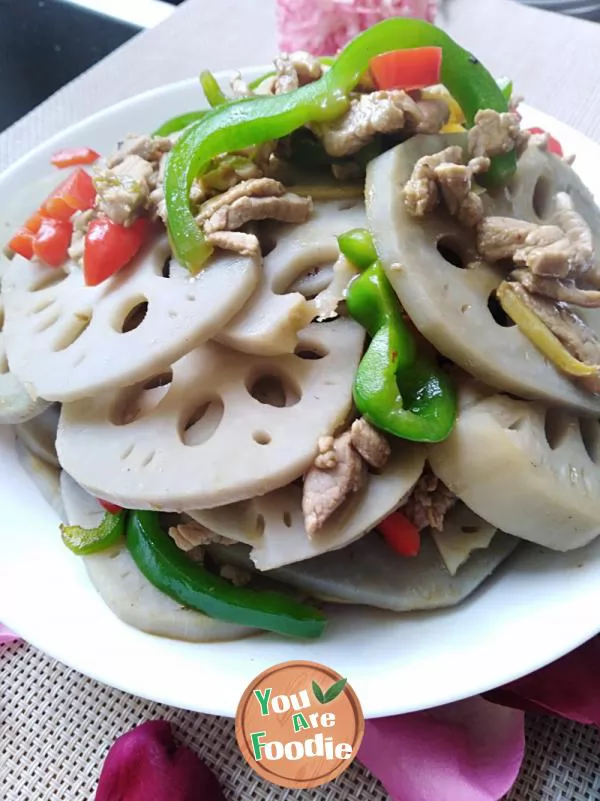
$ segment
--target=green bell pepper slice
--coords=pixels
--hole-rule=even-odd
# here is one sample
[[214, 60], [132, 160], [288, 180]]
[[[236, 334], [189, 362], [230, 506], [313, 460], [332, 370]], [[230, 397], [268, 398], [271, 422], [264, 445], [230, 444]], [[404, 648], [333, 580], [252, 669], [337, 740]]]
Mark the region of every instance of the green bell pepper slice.
[[246, 587], [237, 587], [188, 558], [161, 528], [157, 513], [148, 511], [134, 511], [129, 513], [126, 536], [127, 548], [140, 571], [155, 587], [179, 603], [213, 617], [234, 623], [263, 629], [292, 637], [317, 638], [324, 632], [327, 618], [319, 610], [282, 593], [270, 590], [257, 590]]
[[[169, 234], [175, 255], [180, 262], [194, 273], [201, 269], [212, 251], [190, 209], [189, 194], [192, 182], [218, 154], [237, 151], [288, 135], [297, 129], [310, 123], [331, 122], [343, 115], [348, 106], [350, 93], [358, 83], [374, 56], [389, 51], [426, 46], [439, 46], [443, 52], [441, 80], [461, 107], [469, 127], [479, 109], [491, 109], [501, 112], [508, 111], [507, 101], [491, 74], [475, 57], [456, 43], [445, 32], [422, 20], [397, 17], [385, 20], [362, 33], [346, 46], [329, 69], [319, 80], [291, 92], [273, 96], [256, 96], [218, 107], [187, 129], [176, 143], [167, 160], [164, 182]], [[495, 186], [504, 184], [516, 170], [516, 154], [510, 151], [494, 157], [484, 181]]]
[[206, 99], [210, 106], [214, 108], [220, 106], [229, 102], [229, 100], [222, 90], [212, 72], [208, 70], [204, 70], [200, 75], [200, 82], [205, 95]]
[[363, 272], [351, 282], [345, 301], [350, 315], [366, 329], [371, 337], [371, 342], [358, 367], [353, 386], [353, 397], [357, 409], [372, 425], [397, 437], [420, 442], [434, 443], [445, 439], [454, 427], [457, 411], [456, 393], [450, 378], [436, 365], [418, 355], [415, 340], [404, 320], [398, 299], [379, 261], [369, 232], [363, 229], [356, 229], [338, 237], [341, 252]]
[[126, 511], [122, 511], [116, 514], [106, 512], [98, 527], [91, 529], [86, 529], [79, 526], [72, 526], [60, 525], [61, 536], [64, 543], [72, 552], [78, 555], [88, 555], [102, 551], [116, 544], [125, 534]]

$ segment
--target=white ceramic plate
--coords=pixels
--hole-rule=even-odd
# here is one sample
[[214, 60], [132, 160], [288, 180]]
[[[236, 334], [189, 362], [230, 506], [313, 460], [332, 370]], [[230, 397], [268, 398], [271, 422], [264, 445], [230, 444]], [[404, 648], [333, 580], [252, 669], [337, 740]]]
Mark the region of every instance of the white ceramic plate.
[[[469, 600], [453, 610], [399, 616], [367, 609], [338, 607], [334, 612], [324, 640], [305, 644], [266, 635], [232, 643], [197, 645], [151, 637], [124, 625], [106, 608], [89, 583], [82, 563], [63, 547], [57, 529], [58, 521], [21, 468], [15, 456], [11, 429], [0, 429], [0, 620], [50, 655], [100, 681], [135, 694], [183, 708], [232, 716], [248, 681], [270, 665], [295, 658], [324, 662], [349, 678], [369, 717], [414, 711], [473, 695], [521, 676], [551, 662], [600, 631], [600, 540], [584, 550], [563, 555], [525, 549], [507, 564]], [[58, 135], [13, 166], [0, 179], [0, 239], [23, 220], [59, 178], [49, 165], [49, 156], [60, 147], [87, 145], [107, 154], [125, 133], [151, 131], [169, 117], [202, 106], [201, 91], [195, 79], [146, 93], [108, 109]], [[578, 157], [576, 166], [599, 199], [600, 195], [600, 148], [580, 134], [541, 113], [527, 111], [526, 124], [550, 129]], [[248, 80], [265, 70], [246, 70]]]

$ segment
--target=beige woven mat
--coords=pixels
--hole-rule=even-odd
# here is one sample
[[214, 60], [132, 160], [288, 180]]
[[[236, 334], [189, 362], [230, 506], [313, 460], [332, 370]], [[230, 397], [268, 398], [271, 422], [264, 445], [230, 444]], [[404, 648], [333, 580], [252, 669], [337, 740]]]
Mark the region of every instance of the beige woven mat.
[[[356, 763], [338, 780], [323, 788], [313, 791], [285, 791], [266, 784], [250, 771], [235, 744], [233, 721], [179, 710], [133, 697], [93, 681], [51, 659], [28, 645], [16, 644], [0, 649], [0, 801], [91, 801], [103, 760], [110, 745], [120, 734], [147, 719], [166, 718], [175, 725], [178, 738], [196, 750], [215, 771], [229, 801], [355, 801], [386, 801], [387, 796], [376, 779]], [[528, 724], [528, 749], [521, 776], [507, 801], [597, 801], [600, 797], [600, 734], [596, 729], [551, 719], [540, 718]]]

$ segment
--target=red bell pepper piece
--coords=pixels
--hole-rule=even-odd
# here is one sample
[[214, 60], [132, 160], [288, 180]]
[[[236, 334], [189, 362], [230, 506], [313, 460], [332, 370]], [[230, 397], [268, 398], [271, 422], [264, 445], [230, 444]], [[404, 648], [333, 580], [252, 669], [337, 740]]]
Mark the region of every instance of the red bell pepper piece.
[[92, 208], [95, 202], [96, 192], [91, 176], [80, 168], [75, 171], [55, 189], [41, 206], [41, 213], [58, 220], [68, 220], [77, 211], [82, 211]]
[[51, 267], [60, 267], [66, 260], [68, 255], [67, 251], [71, 242], [73, 227], [70, 221], [57, 220], [43, 217], [40, 227], [33, 240], [33, 253], [42, 261]]
[[23, 227], [33, 233], [37, 233], [41, 225], [43, 218], [42, 214], [38, 211], [36, 211], [26, 220]]
[[90, 223], [85, 239], [84, 262], [84, 278], [87, 285], [94, 286], [99, 284], [127, 265], [134, 257], [141, 248], [147, 228], [147, 219], [139, 218], [132, 226], [128, 227], [115, 223], [106, 216], [101, 216]]
[[402, 512], [396, 511], [378, 524], [377, 528], [382, 535], [389, 546], [395, 551], [402, 556], [411, 557], [417, 556], [420, 550], [421, 539], [419, 530]]
[[100, 154], [88, 147], [76, 147], [63, 149], [54, 153], [51, 159], [51, 163], [58, 168], [65, 168], [73, 166], [92, 164], [100, 158]]
[[411, 49], [392, 51], [378, 55], [370, 61], [370, 71], [376, 87], [381, 90], [402, 89], [408, 91], [435, 85], [441, 82], [442, 49], [438, 47], [423, 47]]
[[117, 505], [105, 500], [98, 498], [97, 500], [107, 513], [116, 515], [123, 511], [123, 507]]
[[[551, 135], [549, 134], [548, 147], [548, 151], [560, 157], [564, 157], [564, 152], [561, 143]], [[538, 127], [534, 127], [527, 129], [529, 133], [536, 135], [543, 135], [547, 133], [545, 130]]]
[[19, 255], [29, 260], [33, 257], [33, 251], [34, 233], [26, 227], [21, 227], [14, 235], [8, 243], [8, 248]]

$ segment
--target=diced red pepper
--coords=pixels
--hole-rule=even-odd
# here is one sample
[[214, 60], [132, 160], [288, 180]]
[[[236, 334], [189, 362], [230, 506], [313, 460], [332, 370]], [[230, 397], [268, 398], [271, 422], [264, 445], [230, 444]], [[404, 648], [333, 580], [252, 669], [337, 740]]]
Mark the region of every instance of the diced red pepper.
[[419, 89], [439, 84], [441, 80], [442, 49], [438, 47], [424, 47], [411, 49], [392, 51], [374, 57], [370, 63], [370, 71], [376, 87], [381, 90], [402, 89], [408, 91]]
[[24, 223], [24, 228], [25, 228], [33, 233], [37, 233], [41, 225], [43, 217], [39, 211], [35, 211]]
[[77, 211], [82, 211], [92, 208], [95, 202], [96, 192], [91, 176], [80, 168], [75, 171], [55, 189], [41, 206], [41, 213], [58, 220], [68, 220]]
[[84, 278], [87, 285], [94, 286], [99, 284], [127, 265], [135, 256], [142, 245], [149, 222], [144, 218], [139, 218], [132, 226], [128, 227], [115, 223], [106, 216], [101, 216], [90, 223], [85, 239], [84, 262]]
[[123, 511], [123, 507], [117, 505], [105, 500], [98, 498], [97, 500], [104, 509], [104, 510], [110, 514], [117, 514]]
[[69, 221], [58, 220], [43, 218], [39, 229], [33, 240], [33, 253], [46, 264], [53, 267], [59, 267], [66, 261], [68, 254], [67, 252], [71, 241], [73, 226]]
[[51, 163], [58, 168], [65, 168], [80, 165], [88, 165], [93, 163], [100, 158], [100, 154], [88, 147], [77, 147], [64, 149], [54, 153], [51, 159]]
[[[561, 143], [551, 135], [549, 133], [548, 151], [560, 157], [564, 157], [564, 152]], [[543, 135], [547, 133], [545, 130], [538, 127], [533, 127], [528, 129], [529, 133], [536, 135]]]
[[14, 235], [8, 243], [8, 248], [24, 258], [30, 260], [33, 256], [33, 250], [34, 234], [25, 227], [21, 227]]
[[396, 511], [378, 524], [377, 528], [384, 538], [387, 544], [395, 551], [399, 554], [406, 557], [413, 557], [417, 556], [420, 550], [421, 539], [419, 529], [401, 512]]

